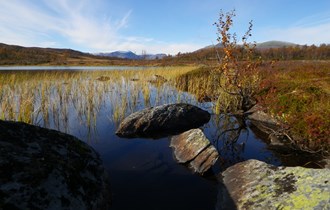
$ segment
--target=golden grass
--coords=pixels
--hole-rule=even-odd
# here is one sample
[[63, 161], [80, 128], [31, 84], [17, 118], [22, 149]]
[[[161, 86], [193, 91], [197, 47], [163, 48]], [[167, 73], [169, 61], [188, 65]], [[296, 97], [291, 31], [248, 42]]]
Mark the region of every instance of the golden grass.
[[[68, 132], [69, 124], [73, 114], [81, 123], [86, 125], [90, 132], [96, 132], [95, 130], [98, 114], [103, 107], [108, 107], [107, 112], [108, 118], [117, 124], [128, 114], [133, 112], [142, 107], [148, 107], [162, 103], [169, 102], [173, 94], [167, 85], [153, 84], [149, 82], [153, 75], [160, 75], [170, 82], [174, 78], [190, 71], [196, 67], [160, 67], [140, 70], [89, 71], [24, 71], [0, 72], [0, 119], [5, 120], [21, 121], [46, 127], [51, 127]], [[140, 101], [141, 96], [143, 102]]]

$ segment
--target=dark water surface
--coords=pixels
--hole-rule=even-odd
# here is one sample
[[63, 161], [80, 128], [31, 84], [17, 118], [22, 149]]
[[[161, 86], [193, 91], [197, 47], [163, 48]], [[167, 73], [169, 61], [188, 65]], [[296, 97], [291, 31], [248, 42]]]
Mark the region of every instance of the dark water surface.
[[[96, 90], [90, 94], [92, 98], [86, 98], [84, 91], [71, 92], [79, 82], [71, 87], [67, 98], [62, 95], [58, 98], [57, 94], [62, 92], [58, 88], [67, 88], [67, 85], [53, 86], [49, 87], [49, 103], [59, 103], [56, 107], [49, 106], [48, 120], [38, 114], [32, 123], [66, 132], [77, 137], [91, 146], [99, 153], [108, 172], [110, 177], [112, 196], [112, 209], [187, 209], [191, 210], [210, 209], [217, 209], [218, 193], [221, 186], [218, 181], [220, 172], [235, 163], [250, 159], [258, 159], [276, 165], [304, 165], [312, 160], [292, 155], [277, 153], [268, 149], [263, 136], [248, 127], [239, 128], [239, 124], [236, 119], [232, 117], [218, 116], [213, 114], [209, 123], [203, 126], [203, 131], [211, 142], [215, 145], [218, 150], [220, 157], [212, 169], [203, 176], [195, 174], [184, 165], [177, 163], [173, 156], [169, 138], [164, 138], [156, 140], [148, 139], [124, 139], [116, 136], [115, 131], [121, 118], [116, 117], [123, 107], [123, 116], [144, 108], [163, 104], [181, 102], [193, 104], [207, 110], [212, 113], [212, 103], [198, 103], [193, 96], [187, 93], [181, 92], [166, 83], [160, 86], [148, 85], [149, 95], [142, 91], [143, 87], [130, 80], [124, 80], [117, 83], [103, 83], [89, 79], [85, 87], [92, 87]], [[41, 102], [35, 98], [36, 107]], [[235, 141], [231, 141], [233, 136], [239, 136]], [[128, 91], [123, 93], [123, 88]], [[232, 129], [232, 132], [225, 132]]]
[[108, 70], [139, 70], [151, 68], [156, 68], [154, 67], [153, 67], [133, 66], [0, 66], [0, 71], [15, 71], [19, 70], [34, 71], [44, 71], [42, 70], [51, 71], [89, 71]]

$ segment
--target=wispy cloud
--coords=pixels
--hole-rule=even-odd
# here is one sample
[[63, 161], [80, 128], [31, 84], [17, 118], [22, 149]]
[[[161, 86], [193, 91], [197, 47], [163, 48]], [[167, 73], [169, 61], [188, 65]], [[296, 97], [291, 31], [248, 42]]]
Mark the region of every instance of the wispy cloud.
[[294, 26], [299, 27], [310, 27], [317, 26], [325, 24], [329, 24], [330, 22], [330, 11], [325, 13], [320, 13], [309, 16], [306, 17], [301, 19], [295, 23], [294, 22]]
[[133, 11], [130, 10], [122, 14], [120, 18], [114, 19], [110, 13], [104, 14], [99, 14], [95, 1], [91, 0], [76, 1], [62, 0], [47, 0], [37, 1], [12, 0], [8, 1], [2, 1], [0, 9], [0, 42], [27, 46], [56, 47], [68, 47], [86, 51], [94, 52], [120, 50], [131, 50], [138, 53], [145, 49], [151, 53], [162, 52], [173, 54], [179, 52], [186, 52], [190, 50], [195, 50], [202, 46], [192, 44], [163, 43], [148, 37], [123, 36], [121, 32], [129, 26], [129, 20]]
[[314, 44], [318, 45], [323, 43], [330, 44], [330, 40], [329, 36], [330, 32], [330, 13], [324, 13], [320, 14], [316, 14], [312, 16], [306, 17], [300, 20], [293, 24], [289, 27], [282, 28], [276, 27], [278, 28], [264, 28], [260, 33], [261, 37], [267, 37], [268, 40], [280, 40], [287, 41], [299, 44], [307, 44], [309, 45]]

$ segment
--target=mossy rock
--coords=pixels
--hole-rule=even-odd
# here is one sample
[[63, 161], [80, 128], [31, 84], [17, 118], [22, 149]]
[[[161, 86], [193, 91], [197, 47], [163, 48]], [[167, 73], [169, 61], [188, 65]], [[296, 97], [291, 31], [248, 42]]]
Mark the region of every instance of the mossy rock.
[[98, 154], [88, 145], [73, 136], [56, 131], [18, 122], [14, 122], [0, 121], [0, 209], [108, 209], [110, 205], [110, 193], [108, 177]]
[[238, 164], [237, 164], [229, 168], [222, 173], [223, 182], [230, 197], [235, 204], [237, 209], [321, 209], [330, 209], [330, 169], [314, 169], [299, 167], [276, 167], [257, 160], [249, 160]]

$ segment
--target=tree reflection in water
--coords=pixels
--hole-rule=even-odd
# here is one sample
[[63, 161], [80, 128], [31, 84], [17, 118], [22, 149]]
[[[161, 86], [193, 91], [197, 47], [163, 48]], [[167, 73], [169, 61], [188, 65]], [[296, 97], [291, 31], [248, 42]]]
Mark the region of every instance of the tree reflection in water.
[[209, 126], [213, 127], [209, 131], [210, 140], [211, 140], [213, 144], [217, 149], [219, 153], [220, 157], [218, 161], [220, 164], [220, 168], [224, 169], [238, 162], [244, 161], [245, 159], [243, 155], [245, 151], [245, 147], [249, 138], [250, 129], [249, 130], [244, 116], [239, 115], [227, 114], [222, 114], [220, 115], [213, 115]]

